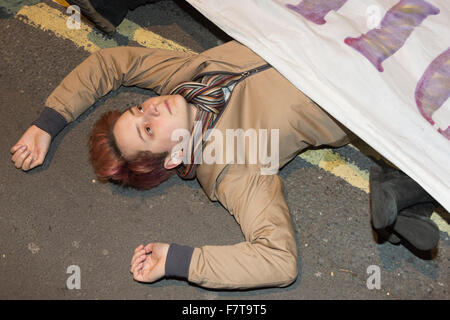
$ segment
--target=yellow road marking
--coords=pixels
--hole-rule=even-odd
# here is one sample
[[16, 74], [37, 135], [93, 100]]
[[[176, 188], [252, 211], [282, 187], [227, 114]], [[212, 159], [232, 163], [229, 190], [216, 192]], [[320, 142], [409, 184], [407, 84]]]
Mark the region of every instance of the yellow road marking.
[[63, 0], [54, 0], [52, 1], [63, 6], [63, 7], [67, 7], [66, 8], [70, 6], [70, 5], [67, 1]]
[[[24, 6], [17, 12], [16, 17], [26, 23], [40, 28], [46, 31], [52, 31], [56, 36], [72, 40], [77, 46], [81, 47], [90, 52], [94, 52], [100, 49], [97, 45], [88, 40], [88, 34], [93, 31], [91, 26], [81, 22], [79, 30], [72, 30], [67, 27], [66, 23], [68, 16], [63, 15], [60, 11], [50, 7], [44, 3], [40, 3], [33, 6]], [[20, 16], [27, 17], [24, 19]]]
[[[151, 48], [155, 48], [179, 51], [188, 52], [194, 52], [189, 49], [159, 35], [143, 28], [128, 19], [124, 19], [121, 24], [116, 28], [117, 32], [137, 42], [141, 45], [145, 47]], [[71, 4], [69, 4], [64, 0], [52, 0], [55, 2], [67, 8]]]
[[338, 154], [329, 149], [321, 149], [319, 150], [308, 150], [299, 155], [303, 159], [312, 164], [318, 166], [350, 183], [351, 185], [369, 193], [369, 173], [365, 170], [361, 170], [356, 166], [347, 162], [347, 161]]
[[137, 42], [141, 45], [145, 47], [152, 48], [157, 48], [178, 51], [189, 52], [193, 52], [193, 51], [161, 36], [148, 30], [146, 30], [134, 23], [126, 19], [125, 19], [117, 29], [119, 33], [124, 26], [135, 24], [133, 25], [139, 26], [135, 30], [133, 36], [133, 40]]
[[357, 168], [357, 167], [346, 162], [344, 160], [338, 159], [339, 160], [331, 161], [328, 160], [320, 162], [319, 167], [320, 167], [343, 179], [352, 185], [368, 193], [369, 193], [369, 189], [368, 172], [364, 177], [363, 171]]
[[[113, 47], [119, 45], [113, 39], [103, 40], [101, 36], [96, 36], [97, 32], [93, 32], [93, 28], [82, 20], [80, 22], [80, 29], [71, 29], [67, 27], [67, 21], [69, 16], [56, 9], [49, 6], [44, 3], [39, 3], [32, 6], [24, 6], [17, 12], [16, 17], [26, 23], [40, 28], [44, 30], [53, 32], [56, 36], [70, 40], [80, 47], [92, 53], [99, 50], [103, 47]], [[172, 41], [145, 29], [130, 21], [125, 19], [117, 29], [118, 32], [130, 38], [145, 47], [152, 48], [156, 48], [180, 51], [189, 52], [193, 51]], [[63, 5], [68, 5], [64, 0], [53, 1]], [[95, 42], [90, 39], [100, 39]], [[24, 19], [20, 16], [27, 17]], [[103, 44], [100, 47], [99, 43]]]
[[[369, 187], [369, 172], [366, 170], [361, 170], [356, 166], [347, 162], [347, 161], [338, 154], [329, 149], [320, 149], [318, 150], [308, 150], [299, 155], [302, 159], [327, 171], [341, 178], [353, 186], [358, 188], [368, 193], [370, 192]], [[430, 218], [439, 226], [440, 231], [445, 232], [450, 235], [450, 225], [443, 219], [439, 213], [435, 211]]]
[[450, 235], [450, 224], [440, 216], [437, 212], [433, 212], [432, 217], [431, 215], [431, 220], [435, 222], [439, 228], [440, 231], [445, 232], [449, 235]]

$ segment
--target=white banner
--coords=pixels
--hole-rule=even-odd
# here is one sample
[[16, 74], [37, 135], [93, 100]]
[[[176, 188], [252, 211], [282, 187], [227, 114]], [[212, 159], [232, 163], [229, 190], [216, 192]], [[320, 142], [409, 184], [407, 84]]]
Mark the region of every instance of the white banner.
[[450, 98], [450, 0], [227, 0], [186, 0], [193, 6], [232, 37], [250, 48], [271, 64], [298, 88], [385, 157], [414, 179], [450, 212]]

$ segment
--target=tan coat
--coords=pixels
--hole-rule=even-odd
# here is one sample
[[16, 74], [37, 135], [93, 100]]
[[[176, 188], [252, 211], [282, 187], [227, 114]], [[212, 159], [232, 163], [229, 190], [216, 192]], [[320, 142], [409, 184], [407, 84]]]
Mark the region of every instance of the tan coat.
[[[298, 272], [298, 256], [291, 219], [283, 191], [283, 184], [278, 174], [260, 175], [261, 164], [200, 164], [197, 169], [197, 179], [211, 201], [219, 201], [233, 215], [240, 226], [245, 238], [244, 242], [227, 246], [205, 246], [194, 249], [189, 267], [188, 280], [202, 286], [214, 288], [250, 288], [288, 285], [296, 279]], [[99, 98], [122, 85], [149, 88], [162, 95], [167, 94], [179, 83], [192, 80], [201, 73], [216, 71], [240, 73], [268, 64], [262, 58], [235, 40], [198, 54], [184, 53], [155, 49], [128, 47], [121, 47], [101, 50], [93, 54], [68, 75], [47, 100], [46, 106], [55, 110], [69, 122], [74, 120]], [[224, 129], [279, 129], [279, 163], [281, 168], [306, 147], [323, 145], [340, 146], [348, 142], [347, 132], [326, 113], [272, 67], [249, 76], [236, 85], [226, 108], [214, 128], [226, 134]]]

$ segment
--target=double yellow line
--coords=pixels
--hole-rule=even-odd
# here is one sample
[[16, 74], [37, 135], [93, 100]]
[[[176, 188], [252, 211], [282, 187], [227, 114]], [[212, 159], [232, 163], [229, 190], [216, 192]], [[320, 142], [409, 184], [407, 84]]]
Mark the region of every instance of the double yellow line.
[[[26, 23], [40, 28], [44, 30], [53, 32], [56, 36], [70, 40], [90, 53], [100, 50], [101, 48], [118, 46], [118, 43], [112, 39], [106, 39], [98, 32], [93, 30], [92, 26], [86, 23], [83, 18], [80, 22], [80, 29], [70, 29], [67, 25], [69, 15], [62, 12], [43, 3], [39, 3], [31, 6], [24, 6], [17, 12], [16, 17]], [[144, 29], [129, 20], [125, 19], [117, 29], [117, 32], [145, 47], [182, 51], [192, 51], [168, 39], [162, 37], [150, 31]], [[53, 1], [66, 7], [70, 5], [64, 0], [55, 0]]]

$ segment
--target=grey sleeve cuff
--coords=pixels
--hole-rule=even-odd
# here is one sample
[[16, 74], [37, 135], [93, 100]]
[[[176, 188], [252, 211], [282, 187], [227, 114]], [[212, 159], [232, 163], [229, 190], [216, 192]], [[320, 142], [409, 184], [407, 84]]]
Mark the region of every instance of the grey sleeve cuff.
[[51, 135], [52, 139], [67, 125], [67, 122], [63, 116], [56, 111], [46, 106], [41, 113], [38, 119], [31, 123], [36, 126], [45, 131]]
[[191, 260], [194, 248], [188, 246], [184, 246], [172, 243], [169, 248], [166, 260], [165, 271], [165, 276], [170, 277], [181, 278], [186, 280], [188, 279], [190, 262]]

